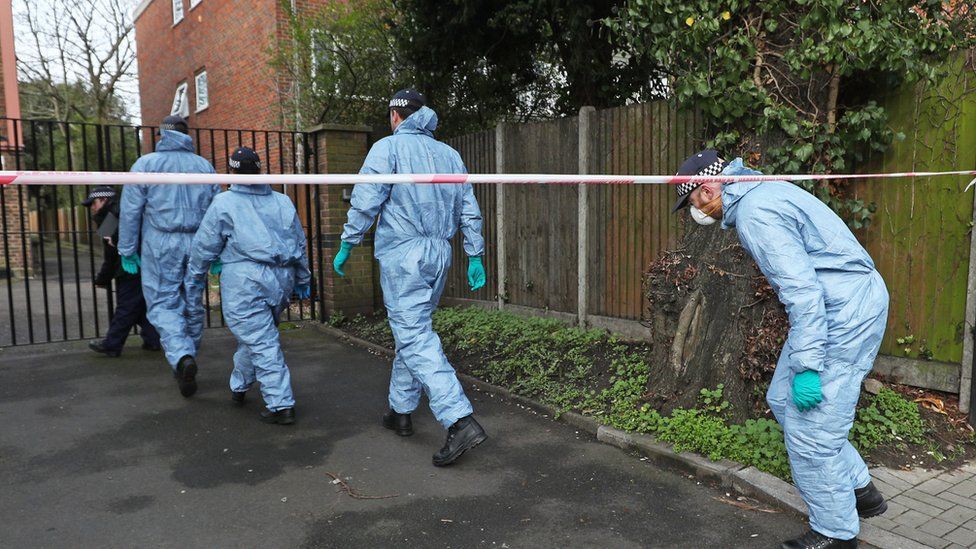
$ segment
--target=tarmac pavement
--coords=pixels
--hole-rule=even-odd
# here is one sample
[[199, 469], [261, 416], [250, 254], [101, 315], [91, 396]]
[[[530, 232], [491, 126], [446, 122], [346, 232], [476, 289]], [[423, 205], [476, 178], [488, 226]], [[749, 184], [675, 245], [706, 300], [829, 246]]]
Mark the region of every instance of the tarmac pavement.
[[[445, 432], [431, 417], [425, 402], [414, 416], [415, 436], [400, 438], [380, 425], [389, 376], [389, 360], [333, 339], [308, 326], [282, 333], [297, 402], [297, 425], [272, 427], [256, 419], [263, 405], [255, 387], [243, 409], [230, 405], [228, 382], [235, 342], [225, 329], [207, 330], [200, 356], [199, 391], [191, 400], [182, 398], [161, 354], [143, 351], [135, 337], [118, 360], [93, 354], [82, 341], [0, 349], [0, 419], [0, 547], [774, 547], [807, 527], [794, 515], [742, 509], [719, 500], [725, 493], [650, 464], [500, 398], [469, 390], [478, 417], [491, 438], [448, 468], [433, 468], [430, 457], [444, 441]], [[328, 473], [336, 474], [359, 496], [395, 496], [382, 499], [358, 499], [345, 492]]]

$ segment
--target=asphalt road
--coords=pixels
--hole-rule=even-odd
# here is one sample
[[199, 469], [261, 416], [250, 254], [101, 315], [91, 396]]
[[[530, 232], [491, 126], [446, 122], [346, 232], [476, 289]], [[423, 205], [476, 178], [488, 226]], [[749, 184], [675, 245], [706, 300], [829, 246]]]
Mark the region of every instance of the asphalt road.
[[[298, 424], [288, 427], [264, 425], [256, 419], [262, 404], [255, 390], [242, 410], [230, 405], [227, 384], [234, 344], [227, 331], [208, 330], [200, 357], [199, 394], [188, 400], [181, 397], [161, 355], [140, 350], [136, 337], [120, 359], [95, 356], [80, 341], [0, 350], [0, 547], [23, 547], [773, 547], [806, 529], [797, 517], [742, 509], [720, 501], [722, 491], [657, 467], [499, 398], [469, 390], [480, 420], [492, 438], [447, 469], [434, 468], [429, 461], [446, 434], [425, 409], [415, 414], [415, 436], [401, 439], [380, 426], [388, 380], [389, 360], [339, 342], [308, 326], [283, 334], [297, 400]], [[328, 473], [339, 475], [358, 495], [397, 497], [359, 500], [342, 491]]]

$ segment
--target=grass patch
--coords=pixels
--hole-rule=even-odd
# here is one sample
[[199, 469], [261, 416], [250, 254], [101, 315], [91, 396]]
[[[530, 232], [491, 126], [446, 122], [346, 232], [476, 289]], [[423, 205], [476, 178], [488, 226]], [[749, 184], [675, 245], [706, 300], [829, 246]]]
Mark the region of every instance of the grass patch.
[[[433, 326], [441, 338], [445, 351], [458, 369], [546, 404], [561, 412], [573, 410], [595, 418], [604, 424], [628, 431], [654, 434], [658, 439], [672, 444], [677, 451], [694, 451], [710, 458], [735, 460], [789, 480], [790, 472], [781, 426], [772, 418], [758, 417], [739, 424], [730, 421], [722, 386], [701, 390], [696, 408], [676, 410], [664, 417], [645, 400], [650, 369], [646, 359], [648, 350], [645, 344], [621, 341], [603, 331], [574, 328], [555, 320], [473, 308], [441, 308], [433, 314]], [[916, 403], [885, 387], [876, 397], [865, 396], [849, 438], [861, 452], [927, 442], [928, 427]], [[344, 323], [342, 328], [370, 341], [392, 347], [392, 332], [384, 318], [358, 316]]]

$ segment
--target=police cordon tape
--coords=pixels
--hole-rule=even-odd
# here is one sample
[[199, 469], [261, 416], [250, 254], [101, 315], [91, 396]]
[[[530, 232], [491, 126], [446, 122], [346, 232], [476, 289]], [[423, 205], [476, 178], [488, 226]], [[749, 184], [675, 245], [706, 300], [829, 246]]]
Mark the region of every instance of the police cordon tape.
[[[914, 178], [919, 177], [976, 176], [976, 170], [956, 170], [958, 171], [849, 174], [734, 175], [700, 176], [636, 175], [572, 175], [550, 174], [196, 174], [109, 172], [39, 171], [0, 171], [0, 185], [122, 185], [145, 184], [250, 184], [326, 185], [373, 184], [458, 184], [462, 183], [504, 185], [576, 185], [581, 184], [604, 185], [644, 185], [718, 181], [727, 182], [802, 181]], [[966, 191], [976, 183], [975, 179], [966, 187]]]

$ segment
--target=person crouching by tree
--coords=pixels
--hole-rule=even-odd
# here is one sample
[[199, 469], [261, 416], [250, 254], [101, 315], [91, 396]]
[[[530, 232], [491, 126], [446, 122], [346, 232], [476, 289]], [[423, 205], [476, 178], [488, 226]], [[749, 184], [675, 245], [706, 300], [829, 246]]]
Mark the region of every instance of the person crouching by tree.
[[110, 289], [114, 279], [116, 288], [116, 304], [105, 339], [89, 341], [89, 348], [94, 351], [112, 357], [118, 357], [121, 353], [127, 338], [134, 326], [139, 326], [143, 342], [142, 349], [156, 351], [160, 350], [159, 334], [146, 317], [147, 307], [143, 296], [140, 275], [127, 273], [122, 269], [120, 257], [117, 249], [118, 235], [119, 205], [116, 192], [111, 186], [98, 186], [92, 190], [82, 204], [90, 209], [91, 215], [99, 230], [103, 246], [103, 261], [100, 269], [93, 282], [96, 287]]
[[[244, 406], [246, 392], [255, 382], [259, 383], [266, 407], [260, 418], [267, 423], [287, 425], [295, 422], [295, 404], [288, 370], [281, 348], [277, 326], [280, 314], [287, 308], [293, 289], [300, 299], [309, 299], [311, 277], [306, 250], [306, 238], [295, 208], [288, 196], [272, 191], [269, 184], [232, 184], [229, 190], [216, 196], [206, 213], [192, 242], [185, 284], [195, 300], [199, 300], [206, 287], [207, 267], [220, 258], [221, 306], [225, 321], [238, 342], [230, 384], [232, 403]], [[240, 147], [230, 156], [229, 165], [234, 174], [260, 174], [260, 159], [251, 148]]]
[[[884, 280], [875, 268], [874, 262], [841, 218], [816, 197], [796, 185], [783, 181], [723, 183], [690, 181], [679, 185], [675, 212], [689, 205], [691, 216], [700, 226], [720, 222], [723, 229], [735, 228], [743, 248], [750, 254], [770, 283], [789, 316], [790, 330], [767, 393], [767, 402], [784, 431], [793, 480], [809, 510], [810, 530], [800, 537], [782, 543], [784, 549], [831, 549], [857, 547], [859, 519], [880, 515], [888, 509], [885, 500], [872, 483], [866, 464], [847, 438], [854, 419], [862, 381], [872, 369], [886, 326], [889, 298]], [[713, 150], [705, 150], [686, 159], [677, 175], [703, 176], [760, 175], [757, 171], [746, 168], [740, 158], [727, 163]]]

